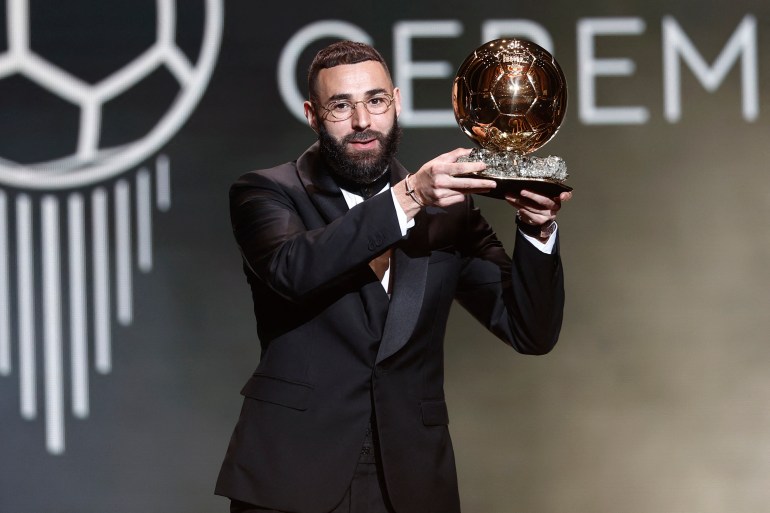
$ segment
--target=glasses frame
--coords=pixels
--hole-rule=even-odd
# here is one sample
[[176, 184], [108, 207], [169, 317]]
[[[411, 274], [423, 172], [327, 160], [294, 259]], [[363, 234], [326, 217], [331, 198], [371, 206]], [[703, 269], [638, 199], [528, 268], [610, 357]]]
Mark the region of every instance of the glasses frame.
[[[336, 100], [329, 102], [326, 106], [313, 102], [315, 106], [320, 108], [326, 111], [321, 117], [322, 120], [327, 121], [338, 122], [345, 121], [353, 117], [353, 115], [359, 103], [363, 104], [364, 108], [368, 114], [375, 116], [384, 114], [389, 111], [395, 100], [395, 96], [393, 94], [385, 93], [378, 93], [365, 100], [354, 101], [348, 100]], [[377, 98], [387, 100], [387, 107], [383, 112], [377, 113], [372, 113], [367, 106], [367, 103], [374, 98]], [[348, 116], [344, 118], [339, 118], [335, 116], [331, 107], [339, 103], [349, 103], [352, 107]]]

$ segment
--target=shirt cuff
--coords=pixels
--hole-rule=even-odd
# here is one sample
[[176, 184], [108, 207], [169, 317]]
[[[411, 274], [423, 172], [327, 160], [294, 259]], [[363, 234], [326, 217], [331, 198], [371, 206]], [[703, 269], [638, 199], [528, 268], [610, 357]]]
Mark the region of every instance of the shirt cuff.
[[409, 229], [413, 227], [415, 223], [414, 219], [408, 219], [406, 214], [397, 199], [395, 190], [392, 188], [390, 188], [391, 195], [396, 212], [399, 224], [401, 231], [402, 237], [406, 235]]
[[547, 241], [543, 243], [538, 239], [534, 237], [527, 235], [523, 231], [519, 230], [522, 236], [530, 242], [534, 246], [539, 250], [544, 253], [549, 254], [553, 254], [553, 250], [555, 245], [556, 240], [556, 236], [558, 229], [558, 224], [555, 229]]

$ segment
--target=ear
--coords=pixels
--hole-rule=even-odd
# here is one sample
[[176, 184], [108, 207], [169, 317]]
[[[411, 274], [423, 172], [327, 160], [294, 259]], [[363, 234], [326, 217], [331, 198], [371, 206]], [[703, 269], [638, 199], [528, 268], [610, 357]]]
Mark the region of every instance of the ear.
[[310, 127], [317, 133], [319, 132], [318, 125], [319, 120], [317, 117], [315, 111], [311, 102], [306, 100], [304, 103], [304, 113]]
[[396, 113], [396, 117], [398, 118], [400, 114], [401, 110], [401, 106], [400, 89], [396, 87], [393, 92], [394, 101], [394, 105]]

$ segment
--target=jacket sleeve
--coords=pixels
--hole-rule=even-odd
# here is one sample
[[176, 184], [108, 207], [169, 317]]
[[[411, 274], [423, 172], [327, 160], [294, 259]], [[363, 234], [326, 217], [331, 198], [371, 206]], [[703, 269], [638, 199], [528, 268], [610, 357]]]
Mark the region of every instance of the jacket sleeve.
[[526, 354], [544, 354], [550, 351], [557, 342], [562, 323], [565, 296], [563, 272], [558, 250], [558, 240], [553, 255], [542, 253], [524, 238], [518, 231], [512, 259], [508, 257], [502, 245], [480, 213], [469, 201], [464, 251], [466, 258], [456, 294], [457, 301], [493, 333], [519, 352]]
[[[315, 227], [308, 227], [311, 203], [298, 180], [290, 183], [281, 180], [280, 171], [288, 171], [288, 175], [294, 175], [293, 170], [278, 167], [271, 176], [271, 172], [255, 172], [245, 175], [230, 188], [230, 209], [233, 231], [247, 268], [255, 277], [281, 296], [293, 302], [302, 302], [356, 272], [366, 272], [371, 259], [402, 238], [392, 199], [389, 194], [381, 194], [352, 208], [328, 224], [315, 221]], [[313, 211], [313, 216], [318, 217], [317, 211]]]

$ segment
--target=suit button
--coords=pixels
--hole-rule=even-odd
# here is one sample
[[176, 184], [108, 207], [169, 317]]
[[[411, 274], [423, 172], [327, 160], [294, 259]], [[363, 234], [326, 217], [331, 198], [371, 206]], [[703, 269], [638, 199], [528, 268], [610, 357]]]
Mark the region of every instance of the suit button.
[[369, 240], [368, 248], [370, 251], [376, 249], [382, 245], [384, 240], [382, 234], [378, 232]]

